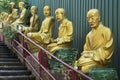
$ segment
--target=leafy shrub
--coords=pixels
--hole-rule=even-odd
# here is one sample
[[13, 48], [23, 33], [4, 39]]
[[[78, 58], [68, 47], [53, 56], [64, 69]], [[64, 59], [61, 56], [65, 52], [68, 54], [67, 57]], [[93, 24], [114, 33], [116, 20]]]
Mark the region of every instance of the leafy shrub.
[[11, 40], [15, 39], [16, 35], [16, 31], [10, 28], [12, 27], [8, 26], [4, 26], [4, 34], [5, 38], [9, 41], [13, 41]]

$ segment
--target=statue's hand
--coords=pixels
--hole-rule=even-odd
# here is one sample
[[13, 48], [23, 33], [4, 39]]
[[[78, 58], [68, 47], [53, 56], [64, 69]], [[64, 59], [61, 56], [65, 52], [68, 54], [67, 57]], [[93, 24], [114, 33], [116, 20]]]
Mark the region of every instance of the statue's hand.
[[31, 37], [32, 33], [27, 33], [27, 36], [30, 37]]
[[56, 41], [52, 38], [51, 37], [51, 42], [54, 43]]
[[65, 41], [61, 38], [58, 38], [57, 43], [58, 44], [63, 44], [64, 42]]
[[90, 53], [87, 51], [84, 51], [80, 54], [83, 55]]
[[62, 41], [58, 41], [57, 44], [62, 44], [63, 42]]
[[82, 55], [86, 58], [90, 58], [90, 55], [88, 54], [84, 54]]
[[87, 58], [93, 58], [94, 54], [93, 52], [89, 51], [84, 51], [83, 53], [82, 51], [82, 56], [83, 56]]
[[55, 39], [51, 38], [51, 42], [53, 43], [57, 43], [59, 40], [59, 38]]

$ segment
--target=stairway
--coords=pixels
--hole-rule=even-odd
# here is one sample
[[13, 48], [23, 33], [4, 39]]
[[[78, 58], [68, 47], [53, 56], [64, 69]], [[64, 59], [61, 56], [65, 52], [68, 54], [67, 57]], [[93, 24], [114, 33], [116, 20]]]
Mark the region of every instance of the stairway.
[[9, 49], [8, 48], [3, 42], [0, 42], [0, 80], [35, 80], [35, 78], [27, 68], [27, 67], [23, 65], [14, 53], [11, 53], [13, 52]]

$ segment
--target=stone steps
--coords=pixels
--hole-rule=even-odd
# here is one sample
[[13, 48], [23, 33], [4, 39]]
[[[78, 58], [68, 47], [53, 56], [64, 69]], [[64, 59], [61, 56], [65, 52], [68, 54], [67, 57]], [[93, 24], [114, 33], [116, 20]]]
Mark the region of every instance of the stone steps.
[[35, 78], [32, 74], [31, 71], [28, 70], [26, 66], [22, 64], [15, 54], [11, 52], [9, 48], [1, 42], [0, 43], [0, 80], [35, 80]]

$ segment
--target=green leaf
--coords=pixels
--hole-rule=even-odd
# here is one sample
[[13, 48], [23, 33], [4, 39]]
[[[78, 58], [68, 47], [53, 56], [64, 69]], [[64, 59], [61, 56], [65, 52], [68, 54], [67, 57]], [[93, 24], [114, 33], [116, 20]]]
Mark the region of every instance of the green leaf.
[[4, 35], [5, 37], [8, 41], [12, 41], [16, 36], [16, 31], [12, 30], [9, 26], [4, 26]]

